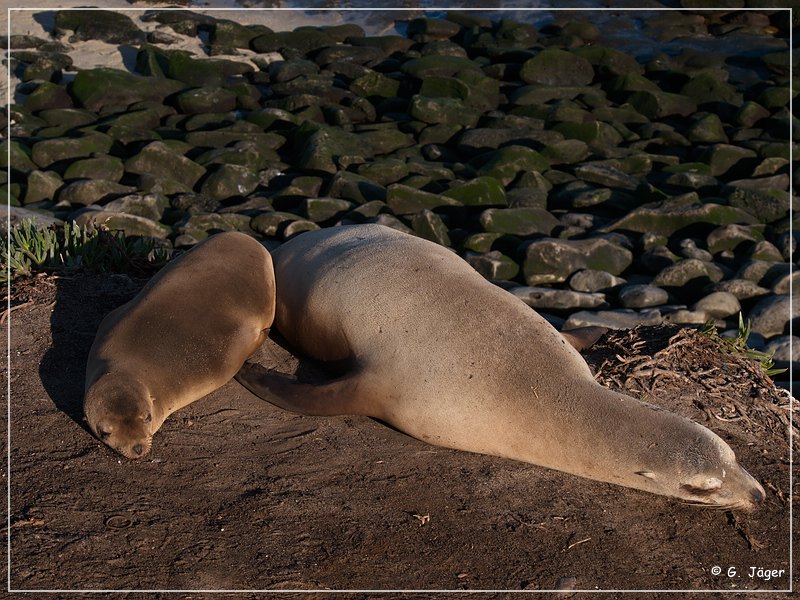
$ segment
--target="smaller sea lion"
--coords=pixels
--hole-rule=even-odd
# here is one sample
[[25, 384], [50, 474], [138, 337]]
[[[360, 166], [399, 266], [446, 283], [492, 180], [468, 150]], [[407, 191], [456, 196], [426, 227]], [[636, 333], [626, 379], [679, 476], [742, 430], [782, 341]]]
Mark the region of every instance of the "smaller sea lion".
[[231, 232], [214, 235], [164, 267], [132, 300], [108, 314], [101, 323], [90, 351], [86, 370], [84, 412], [90, 428], [99, 439], [128, 458], [140, 458], [149, 452], [153, 435], [171, 413], [210, 393], [231, 379], [244, 362], [264, 341], [274, 318], [276, 293], [272, 261], [269, 252], [256, 240], [242, 233]]

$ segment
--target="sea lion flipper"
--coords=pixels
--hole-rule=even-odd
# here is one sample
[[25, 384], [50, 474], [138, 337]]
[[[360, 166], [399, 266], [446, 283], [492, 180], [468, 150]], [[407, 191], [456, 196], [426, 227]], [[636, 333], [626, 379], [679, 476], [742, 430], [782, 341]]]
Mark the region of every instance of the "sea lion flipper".
[[563, 337], [579, 352], [591, 347], [602, 335], [608, 331], [608, 328], [593, 326], [587, 326], [560, 332]]
[[332, 381], [318, 384], [306, 383], [268, 369], [256, 363], [246, 362], [234, 378], [257, 396], [283, 409], [309, 416], [329, 416], [362, 414], [359, 410], [357, 397], [354, 393], [357, 374], [351, 373]]

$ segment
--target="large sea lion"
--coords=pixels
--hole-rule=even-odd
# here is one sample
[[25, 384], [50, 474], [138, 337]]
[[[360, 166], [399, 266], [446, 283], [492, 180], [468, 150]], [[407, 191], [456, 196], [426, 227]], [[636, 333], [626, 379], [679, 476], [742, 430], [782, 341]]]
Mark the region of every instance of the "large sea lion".
[[151, 279], [135, 298], [108, 314], [101, 323], [90, 352], [86, 371], [84, 412], [90, 428], [105, 443], [129, 458], [139, 458], [148, 453], [153, 435], [170, 414], [218, 388], [230, 379], [265, 339], [275, 313], [275, 281], [270, 254], [258, 241], [242, 233], [221, 233], [206, 240], [172, 262]]
[[691, 420], [598, 385], [582, 357], [548, 322], [517, 298], [486, 281], [454, 253], [431, 242], [377, 225], [358, 225], [302, 233], [273, 252], [278, 292], [275, 326], [288, 342], [315, 360], [340, 361], [347, 369], [342, 377], [319, 385], [302, 383], [247, 362], [236, 378], [256, 394], [283, 408], [309, 415], [369, 415], [417, 438], [436, 445], [511, 458], [593, 479], [678, 498], [696, 504], [751, 510], [765, 497], [762, 487], [737, 462], [733, 451], [719, 436]]

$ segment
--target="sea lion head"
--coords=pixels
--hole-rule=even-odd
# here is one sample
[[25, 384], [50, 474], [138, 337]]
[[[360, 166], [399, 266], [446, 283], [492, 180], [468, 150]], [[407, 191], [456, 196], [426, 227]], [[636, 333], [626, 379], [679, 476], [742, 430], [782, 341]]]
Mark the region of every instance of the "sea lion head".
[[88, 423], [93, 433], [108, 446], [130, 459], [142, 458], [150, 451], [154, 427], [153, 400], [145, 386], [138, 382], [110, 375], [106, 375], [93, 384], [86, 393], [84, 404], [84, 412]]
[[656, 446], [660, 452], [650, 454], [647, 466], [635, 472], [641, 489], [677, 498], [692, 505], [728, 510], [754, 511], [765, 498], [765, 489], [737, 461], [733, 450], [719, 437], [708, 429], [687, 419], [682, 419], [680, 426], [671, 428], [672, 439]]

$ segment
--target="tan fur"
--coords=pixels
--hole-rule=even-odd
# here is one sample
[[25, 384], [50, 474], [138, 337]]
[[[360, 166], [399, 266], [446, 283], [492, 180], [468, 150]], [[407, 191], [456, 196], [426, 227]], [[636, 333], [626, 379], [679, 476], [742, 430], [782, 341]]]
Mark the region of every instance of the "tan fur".
[[749, 509], [764, 497], [763, 488], [737, 464], [733, 451], [712, 431], [687, 419], [598, 385], [579, 353], [541, 316], [507, 292], [487, 282], [455, 254], [433, 243], [377, 225], [361, 225], [304, 233], [273, 252], [278, 290], [275, 327], [291, 344], [317, 360], [351, 360], [354, 369], [346, 376], [321, 386], [298, 383], [248, 363], [236, 378], [258, 394], [280, 406], [307, 414], [356, 414], [374, 416], [419, 439], [442, 446], [512, 458], [590, 478], [708, 505]]
[[259, 242], [241, 233], [223, 233], [211, 237], [165, 267], [131, 301], [111, 312], [101, 323], [89, 356], [86, 373], [84, 411], [92, 431], [108, 445], [129, 458], [139, 458], [149, 452], [152, 436], [170, 414], [218, 388], [231, 378], [263, 341], [274, 317], [275, 288], [271, 257]]

